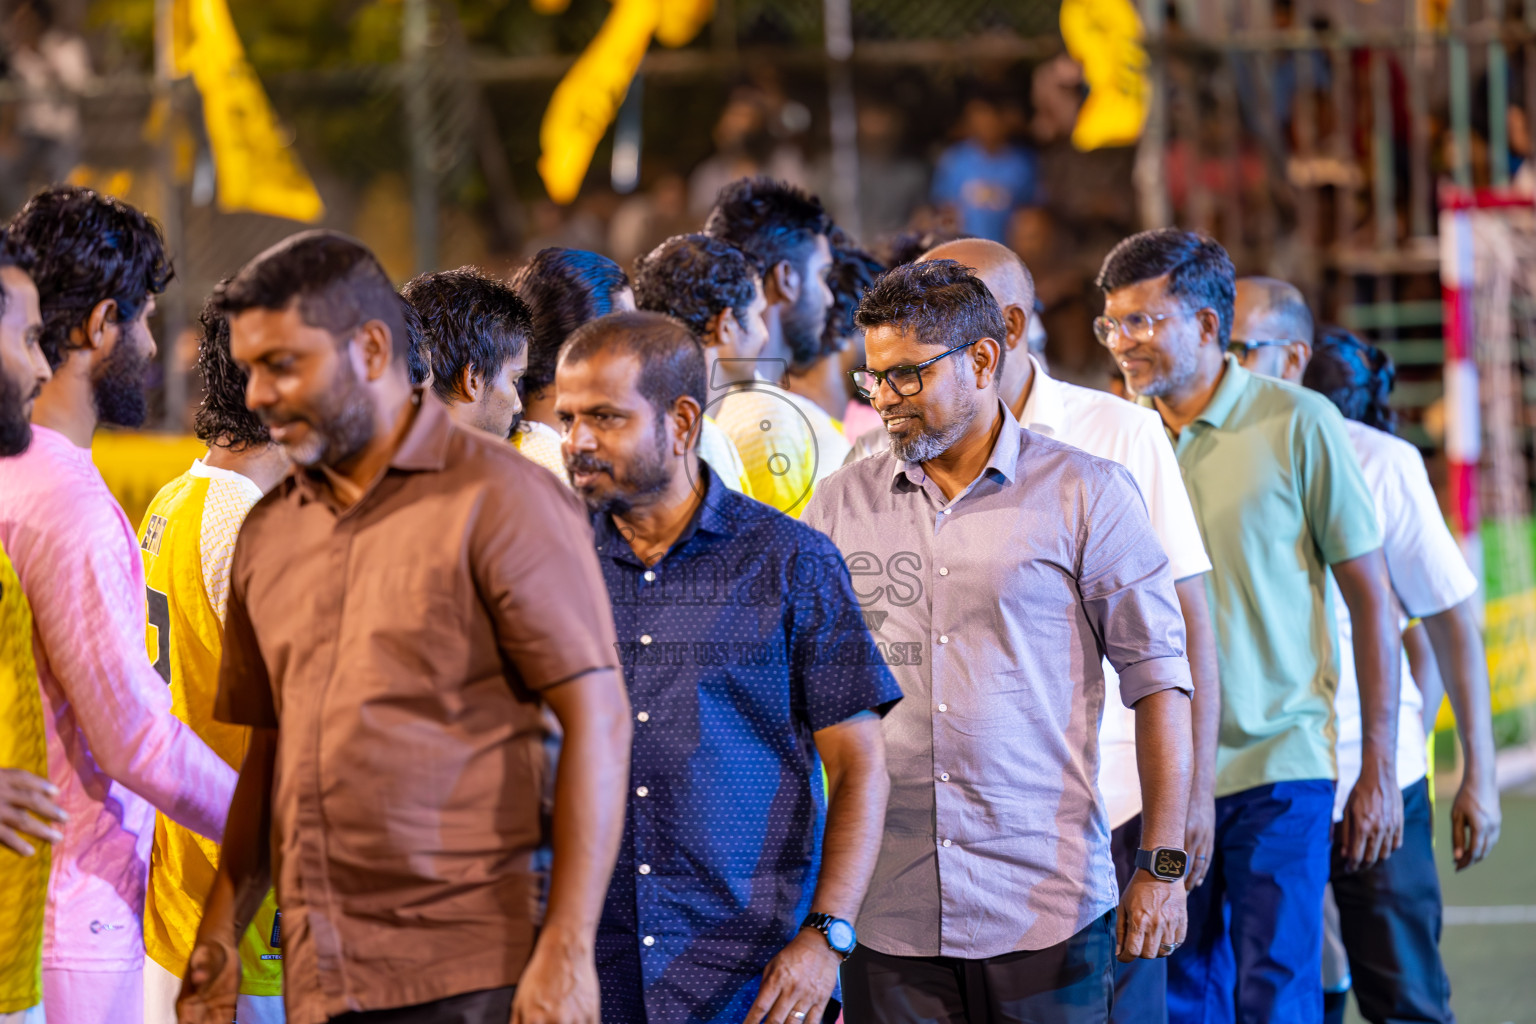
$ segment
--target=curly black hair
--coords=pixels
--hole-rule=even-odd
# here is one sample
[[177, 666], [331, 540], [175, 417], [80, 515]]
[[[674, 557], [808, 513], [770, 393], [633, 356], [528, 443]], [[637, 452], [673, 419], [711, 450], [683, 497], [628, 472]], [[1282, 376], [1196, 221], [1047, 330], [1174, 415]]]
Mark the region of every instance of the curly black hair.
[[1396, 373], [1392, 360], [1384, 351], [1340, 327], [1327, 327], [1321, 332], [1314, 352], [1303, 374], [1302, 385], [1327, 397], [1346, 418], [1389, 433], [1395, 433], [1397, 414], [1390, 404]]
[[520, 385], [523, 396], [537, 394], [552, 385], [560, 348], [568, 336], [580, 326], [614, 311], [614, 297], [631, 283], [622, 268], [613, 260], [593, 252], [560, 247], [551, 247], [539, 251], [511, 280], [511, 287], [527, 306], [532, 318], [528, 365]]
[[819, 199], [792, 185], [766, 177], [738, 179], [723, 188], [704, 225], [704, 233], [724, 240], [740, 249], [757, 263], [759, 271], [765, 275], [781, 262], [789, 262], [802, 270], [817, 236], [827, 235], [831, 227], [829, 218]]
[[828, 280], [834, 299], [822, 337], [820, 356], [827, 356], [842, 351], [858, 329], [855, 318], [864, 295], [871, 285], [886, 269], [875, 257], [858, 246], [857, 242], [840, 228], [834, 227], [830, 236], [833, 261]]
[[424, 327], [420, 316], [415, 307], [402, 295], [399, 302], [406, 330], [408, 344], [407, 353], [407, 362], [408, 376], [413, 387], [422, 385], [430, 376], [431, 366]]
[[255, 413], [248, 409], [244, 399], [249, 375], [237, 365], [230, 352], [230, 329], [228, 319], [219, 308], [214, 296], [209, 296], [197, 318], [201, 329], [196, 364], [203, 381], [204, 396], [194, 418], [194, 433], [203, 443], [237, 452], [271, 443], [270, 434]]
[[432, 390], [446, 402], [455, 398], [461, 373], [469, 366], [482, 381], [491, 381], [504, 365], [523, 351], [534, 328], [528, 307], [507, 284], [489, 277], [475, 267], [465, 266], [455, 270], [420, 275], [406, 283], [401, 293], [420, 317], [423, 341], [432, 372]]
[[40, 344], [52, 367], [57, 368], [64, 360], [72, 330], [83, 325], [94, 307], [103, 300], [115, 300], [119, 322], [130, 323], [140, 315], [152, 295], [162, 292], [174, 274], [159, 226], [140, 210], [116, 198], [76, 186], [51, 186], [34, 195], [10, 221], [7, 234], [37, 255], [30, 272], [39, 291], [43, 324]]
[[759, 276], [754, 263], [742, 252], [721, 239], [698, 233], [673, 236], [636, 261], [634, 284], [636, 303], [639, 309], [667, 314], [684, 323], [696, 338], [703, 339], [708, 323], [728, 307], [739, 323], [743, 321], [757, 293]]
[[[1000, 342], [996, 374], [1001, 376], [1006, 350], [1001, 343], [1007, 332], [1002, 312], [991, 292], [970, 268], [950, 259], [937, 259], [896, 266], [876, 279], [866, 293], [856, 315], [856, 326], [866, 329], [889, 325], [913, 332], [922, 344], [948, 349], [986, 336]], [[957, 358], [965, 358], [966, 349], [954, 354]]]

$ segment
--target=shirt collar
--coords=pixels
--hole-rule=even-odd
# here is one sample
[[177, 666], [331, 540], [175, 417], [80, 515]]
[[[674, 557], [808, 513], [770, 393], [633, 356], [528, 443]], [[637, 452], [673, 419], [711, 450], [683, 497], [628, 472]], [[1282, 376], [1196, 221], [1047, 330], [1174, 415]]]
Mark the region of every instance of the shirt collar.
[[[1215, 428], [1221, 428], [1233, 410], [1252, 376], [1233, 355], [1227, 353], [1224, 357], [1224, 370], [1222, 380], [1204, 409], [1195, 417], [1195, 421], [1206, 423]], [[1138, 395], [1137, 404], [1155, 410], [1155, 402], [1150, 398]]]
[[[1018, 420], [1004, 402], [998, 398], [997, 402], [1003, 422], [999, 435], [987, 462], [978, 478], [984, 477], [990, 472], [996, 472], [1004, 478], [1005, 482], [1012, 483], [1016, 477], [1021, 444], [1021, 428]], [[903, 476], [910, 482], [920, 487], [927, 478], [921, 464], [908, 462], [893, 457], [892, 485]]]
[[1049, 376], [1036, 358], [1031, 354], [1026, 354], [1033, 367], [1030, 395], [1019, 419], [1020, 425], [1026, 429], [1054, 437], [1060, 437], [1068, 428], [1062, 390], [1058, 382]]
[[[720, 536], [730, 536], [737, 532], [736, 525], [722, 507], [729, 500], [732, 493], [704, 460], [698, 459], [699, 483], [702, 490], [702, 499], [693, 516], [663, 557], [662, 561], [683, 547], [697, 532]], [[608, 556], [640, 564], [639, 560], [629, 543], [619, 532], [610, 514], [604, 512], [593, 516], [592, 524], [598, 549]]]

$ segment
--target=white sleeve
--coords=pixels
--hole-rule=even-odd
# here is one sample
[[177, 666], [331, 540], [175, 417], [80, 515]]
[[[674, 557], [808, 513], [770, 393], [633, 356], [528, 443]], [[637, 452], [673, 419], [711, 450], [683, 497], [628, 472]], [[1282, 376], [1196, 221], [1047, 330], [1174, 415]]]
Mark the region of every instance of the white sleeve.
[[228, 601], [230, 568], [238, 534], [244, 519], [261, 495], [255, 486], [242, 486], [239, 482], [223, 479], [211, 479], [209, 483], [201, 522], [199, 545], [202, 577], [207, 597], [220, 622], [224, 622]]
[[1383, 547], [1393, 588], [1409, 617], [1422, 617], [1442, 612], [1466, 600], [1477, 590], [1478, 582], [1465, 561], [1442, 516], [1422, 460], [1416, 449], [1405, 442], [1392, 445], [1392, 457], [1386, 462], [1382, 508], [1384, 535]]
[[1175, 581], [1210, 572], [1212, 566], [1202, 539], [1174, 451], [1157, 424], [1148, 424], [1154, 429], [1138, 428], [1129, 445], [1127, 464], [1143, 494], [1153, 529], [1165, 549]]

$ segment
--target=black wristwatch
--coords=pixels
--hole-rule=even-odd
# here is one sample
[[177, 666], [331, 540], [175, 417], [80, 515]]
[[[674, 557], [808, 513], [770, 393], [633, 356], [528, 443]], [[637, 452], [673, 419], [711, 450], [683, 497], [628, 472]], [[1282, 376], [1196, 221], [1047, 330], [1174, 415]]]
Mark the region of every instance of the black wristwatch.
[[803, 921], [801, 927], [813, 929], [823, 934], [830, 948], [846, 961], [855, 949], [857, 942], [854, 926], [848, 921], [826, 914], [810, 913]]
[[1163, 847], [1152, 850], [1138, 849], [1136, 856], [1136, 867], [1145, 870], [1154, 877], [1165, 882], [1173, 882], [1181, 880], [1187, 872], [1188, 856], [1186, 852], [1180, 849]]

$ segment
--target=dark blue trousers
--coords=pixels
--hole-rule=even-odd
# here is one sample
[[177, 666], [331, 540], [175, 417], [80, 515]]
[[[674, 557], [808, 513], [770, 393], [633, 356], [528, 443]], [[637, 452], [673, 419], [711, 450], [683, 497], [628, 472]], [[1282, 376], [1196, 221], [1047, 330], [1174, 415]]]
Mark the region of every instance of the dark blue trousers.
[[1264, 785], [1216, 800], [1216, 839], [1212, 865], [1205, 882], [1188, 896], [1189, 930], [1185, 943], [1168, 959], [1168, 1007], [1171, 1024], [1319, 1024], [1323, 1001], [1321, 978], [1323, 892], [1330, 873], [1330, 833], [1334, 788], [1332, 780], [1304, 780]]
[[1455, 1024], [1450, 1004], [1450, 984], [1438, 951], [1442, 920], [1442, 898], [1434, 860], [1432, 807], [1427, 779], [1404, 789], [1404, 845], [1375, 867], [1346, 874], [1336, 850], [1333, 857], [1332, 882], [1356, 999], [1361, 1015], [1373, 1024]]

